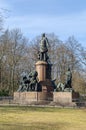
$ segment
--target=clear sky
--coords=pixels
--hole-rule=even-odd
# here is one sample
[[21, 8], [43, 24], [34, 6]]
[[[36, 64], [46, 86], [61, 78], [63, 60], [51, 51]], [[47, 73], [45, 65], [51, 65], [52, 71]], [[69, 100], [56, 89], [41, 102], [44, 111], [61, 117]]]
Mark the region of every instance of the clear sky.
[[4, 24], [6, 29], [7, 28], [11, 29], [14, 28], [20, 28], [25, 36], [31, 39], [38, 35], [39, 35], [44, 32], [47, 33], [52, 33], [54, 32], [59, 38], [60, 39], [64, 41], [70, 36], [74, 35], [77, 40], [84, 46], [86, 47], [86, 0], [0, 0], [0, 8], [3, 9], [7, 9], [8, 11], [7, 15], [9, 15]]

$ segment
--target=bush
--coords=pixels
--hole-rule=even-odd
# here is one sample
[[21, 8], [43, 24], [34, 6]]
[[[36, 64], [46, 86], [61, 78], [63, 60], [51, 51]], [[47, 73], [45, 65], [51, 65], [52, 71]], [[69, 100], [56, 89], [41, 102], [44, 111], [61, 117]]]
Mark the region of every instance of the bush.
[[5, 89], [1, 90], [0, 91], [0, 96], [9, 96], [9, 90], [3, 90]]

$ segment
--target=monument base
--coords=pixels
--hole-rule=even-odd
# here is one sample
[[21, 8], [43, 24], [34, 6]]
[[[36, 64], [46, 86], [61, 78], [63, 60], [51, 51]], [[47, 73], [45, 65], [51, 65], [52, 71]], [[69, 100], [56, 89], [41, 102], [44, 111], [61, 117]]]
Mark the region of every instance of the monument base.
[[73, 92], [14, 92], [14, 102], [15, 104], [26, 105], [46, 105], [44, 104], [54, 106], [71, 107], [73, 107], [77, 106], [76, 104], [78, 98], [79, 100], [79, 95], [77, 93]]
[[14, 103], [22, 105], [25, 105], [34, 104], [34, 105], [39, 103], [43, 104], [41, 103], [53, 101], [53, 93], [43, 92], [14, 92]]
[[77, 103], [73, 102], [73, 97], [74, 99], [73, 95], [75, 95], [71, 92], [53, 92], [53, 101], [56, 105], [63, 106], [69, 106], [73, 107], [77, 105], [75, 104]]

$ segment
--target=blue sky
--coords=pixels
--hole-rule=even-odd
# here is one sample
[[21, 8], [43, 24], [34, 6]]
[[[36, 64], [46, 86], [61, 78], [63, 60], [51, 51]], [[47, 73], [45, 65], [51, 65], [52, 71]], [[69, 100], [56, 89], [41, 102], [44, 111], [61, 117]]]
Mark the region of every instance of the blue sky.
[[67, 40], [68, 37], [74, 35], [77, 40], [84, 46], [86, 47], [86, 0], [0, 0], [0, 8], [1, 8], [9, 10], [6, 15], [8, 16], [4, 24], [5, 26], [5, 28], [13, 29], [14, 28], [20, 28], [24, 35], [29, 38], [31, 39], [38, 35], [39, 35], [44, 32], [47, 33], [52, 33], [54, 32], [59, 38], [60, 39], [64, 41]]

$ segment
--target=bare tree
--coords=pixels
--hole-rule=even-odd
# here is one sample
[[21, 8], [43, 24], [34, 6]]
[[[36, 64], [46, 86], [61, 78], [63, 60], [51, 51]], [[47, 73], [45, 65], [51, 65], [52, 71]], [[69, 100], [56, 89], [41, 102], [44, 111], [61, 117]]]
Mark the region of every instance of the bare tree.
[[[21, 63], [23, 62], [23, 58], [26, 53], [26, 47], [27, 49], [26, 44], [27, 40], [25, 39], [19, 29], [15, 29], [11, 31], [7, 30], [5, 32], [1, 37], [1, 41], [2, 41], [3, 48], [5, 55], [5, 61], [6, 63], [4, 69], [5, 67], [4, 73], [8, 72], [7, 73], [8, 77], [8, 85], [10, 89], [10, 90], [14, 91], [15, 88], [18, 81], [17, 80], [18, 77], [16, 76], [20, 73], [18, 72], [21, 71]], [[6, 77], [5, 74], [4, 77]], [[22, 67], [23, 69], [23, 66]]]

